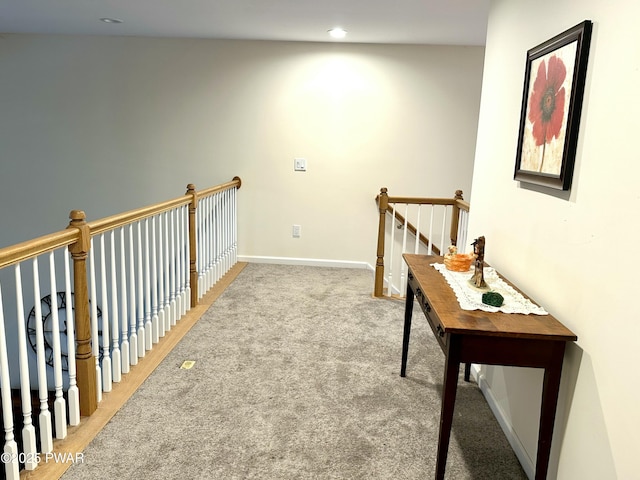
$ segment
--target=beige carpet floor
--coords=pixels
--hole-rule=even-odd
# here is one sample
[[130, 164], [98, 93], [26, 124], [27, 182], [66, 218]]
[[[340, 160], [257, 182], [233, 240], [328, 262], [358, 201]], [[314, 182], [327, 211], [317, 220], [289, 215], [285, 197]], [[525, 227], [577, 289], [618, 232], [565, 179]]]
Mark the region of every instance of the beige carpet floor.
[[[61, 477], [65, 480], [88, 479], [355, 479], [378, 480], [434, 478], [441, 387], [444, 357], [419, 309], [415, 309], [407, 377], [399, 377], [404, 303], [371, 298], [373, 279], [370, 271], [277, 265], [249, 264], [95, 439], [84, 452], [84, 463], [74, 465]], [[477, 385], [460, 380], [446, 479], [527, 479]], [[187, 360], [196, 362], [190, 370], [179, 368]]]

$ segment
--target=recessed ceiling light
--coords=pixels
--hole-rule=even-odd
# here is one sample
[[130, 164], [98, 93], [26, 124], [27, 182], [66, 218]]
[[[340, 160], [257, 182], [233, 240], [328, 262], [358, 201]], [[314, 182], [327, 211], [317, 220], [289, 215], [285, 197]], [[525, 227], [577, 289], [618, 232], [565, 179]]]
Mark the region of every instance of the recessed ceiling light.
[[345, 38], [347, 34], [347, 31], [339, 27], [336, 27], [329, 30], [328, 31], [329, 35], [333, 38], [340, 39]]
[[100, 19], [102, 22], [110, 24], [118, 24], [123, 23], [123, 21], [119, 19], [105, 17]]

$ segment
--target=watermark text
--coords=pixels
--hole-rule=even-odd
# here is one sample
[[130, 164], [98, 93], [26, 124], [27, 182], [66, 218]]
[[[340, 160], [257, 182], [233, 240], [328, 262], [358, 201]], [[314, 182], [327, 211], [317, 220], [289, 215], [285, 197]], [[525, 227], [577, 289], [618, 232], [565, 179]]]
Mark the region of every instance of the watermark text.
[[46, 453], [34, 452], [27, 453], [27, 452], [12, 453], [8, 452], [4, 452], [0, 454], [0, 461], [3, 463], [12, 463], [16, 461], [25, 464], [56, 463], [84, 463], [84, 452], [50, 452]]

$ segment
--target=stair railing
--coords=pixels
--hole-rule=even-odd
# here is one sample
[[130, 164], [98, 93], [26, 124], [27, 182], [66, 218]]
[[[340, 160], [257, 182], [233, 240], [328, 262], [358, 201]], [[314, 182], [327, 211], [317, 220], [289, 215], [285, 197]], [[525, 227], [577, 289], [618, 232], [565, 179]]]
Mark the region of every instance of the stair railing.
[[79, 426], [81, 416], [90, 416], [95, 412], [104, 392], [110, 391], [180, 319], [237, 261], [237, 191], [242, 184], [237, 176], [232, 181], [197, 192], [192, 184], [188, 185], [186, 194], [174, 199], [87, 223], [83, 211], [73, 210], [66, 230], [0, 249], [0, 380], [4, 433], [4, 476], [9, 479], [18, 479], [20, 469], [35, 470], [43, 456], [52, 452], [54, 439], [65, 439], [68, 426]]
[[374, 297], [392, 297], [403, 296], [406, 289], [406, 266], [402, 258], [403, 253], [419, 253], [440, 255], [446, 253], [446, 248], [450, 245], [458, 246], [461, 254], [465, 250], [469, 208], [469, 203], [463, 200], [463, 191], [457, 190], [453, 198], [428, 198], [389, 196], [386, 188], [382, 187], [376, 199], [379, 215], [377, 250], [374, 285]]

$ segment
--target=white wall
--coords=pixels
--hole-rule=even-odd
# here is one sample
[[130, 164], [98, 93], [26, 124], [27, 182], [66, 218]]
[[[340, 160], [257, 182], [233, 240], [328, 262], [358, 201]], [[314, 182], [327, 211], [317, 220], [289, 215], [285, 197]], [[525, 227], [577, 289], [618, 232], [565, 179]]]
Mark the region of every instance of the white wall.
[[[477, 147], [471, 196], [470, 238], [486, 235], [488, 260], [578, 335], [578, 342], [567, 351], [549, 478], [570, 479], [638, 479], [638, 453], [640, 449], [640, 388], [636, 379], [640, 333], [640, 307], [636, 299], [639, 283], [635, 243], [640, 233], [639, 155], [635, 143], [640, 127], [640, 94], [640, 32], [637, 27], [640, 4], [630, 1], [506, 0], [492, 2], [487, 41]], [[554, 195], [544, 189], [528, 188], [513, 180], [526, 51], [588, 18], [594, 25], [572, 192]], [[535, 458], [541, 379], [540, 371], [508, 368], [484, 368], [481, 373], [527, 456]]]
[[[458, 187], [470, 194], [484, 49], [477, 47], [394, 46], [98, 37], [3, 35], [0, 39], [0, 165], [0, 222], [8, 227], [0, 232], [0, 247], [63, 228], [70, 209], [84, 209], [91, 220], [184, 194], [187, 182], [203, 188], [241, 175], [239, 251], [241, 255], [341, 260], [374, 264], [377, 217], [374, 198], [382, 185], [398, 195], [451, 196]], [[293, 172], [293, 157], [307, 158], [308, 172]], [[302, 239], [292, 239], [291, 225], [302, 224]]]

